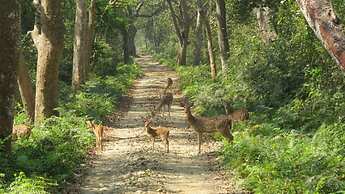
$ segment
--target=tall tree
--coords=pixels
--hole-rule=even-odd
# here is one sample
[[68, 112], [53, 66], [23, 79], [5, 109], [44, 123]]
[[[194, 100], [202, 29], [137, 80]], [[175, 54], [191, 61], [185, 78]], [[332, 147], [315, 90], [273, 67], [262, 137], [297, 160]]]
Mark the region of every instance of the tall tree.
[[96, 0], [91, 0], [89, 8], [87, 8], [87, 0], [76, 0], [76, 13], [75, 19], [74, 42], [73, 67], [72, 81], [72, 85], [74, 90], [78, 90], [83, 82], [84, 83], [87, 78], [90, 63], [90, 59], [92, 54], [92, 50], [94, 39], [95, 28], [96, 6]]
[[16, 87], [16, 69], [18, 65], [19, 61], [19, 47], [20, 25], [20, 18], [19, 5], [16, 0], [7, 1], [9, 0], [0, 0], [1, 5], [0, 8], [0, 22], [1, 26], [0, 31], [0, 48], [2, 48], [0, 51], [0, 143], [0, 151], [4, 151], [10, 154], [11, 148], [10, 135], [11, 135], [13, 124], [13, 104], [14, 95]]
[[137, 54], [136, 50], [135, 39], [137, 31], [137, 30], [134, 24], [130, 24], [128, 27], [128, 46], [129, 54], [132, 56], [136, 56]]
[[199, 65], [201, 62], [201, 55], [203, 36], [203, 28], [201, 19], [201, 15], [203, 10], [203, 6], [204, 2], [201, 0], [197, 0], [197, 16], [196, 20], [195, 37], [195, 45], [194, 56], [194, 60], [193, 64], [195, 65]]
[[179, 48], [177, 58], [177, 63], [181, 65], [185, 65], [187, 63], [186, 58], [187, 60], [187, 48], [189, 40], [189, 34], [191, 22], [191, 19], [189, 15], [189, 11], [190, 11], [186, 0], [179, 0], [178, 3], [178, 9], [180, 14], [178, 16], [173, 5], [173, 1], [171, 0], [167, 0], [174, 27], [178, 38], [179, 44]]
[[309, 25], [313, 30], [316, 35], [321, 41], [324, 46], [337, 63], [341, 68], [343, 70], [345, 70], [345, 35], [343, 31], [343, 28], [338, 19], [335, 13], [330, 0], [296, 0], [301, 10]]
[[58, 90], [58, 69], [60, 60], [64, 46], [64, 25], [61, 10], [61, 6], [62, 0], [34, 0], [34, 4], [39, 14], [38, 20], [35, 24], [34, 29], [31, 33], [32, 38], [34, 42], [38, 52], [37, 68], [36, 89], [35, 114], [35, 123], [41, 122], [44, 118], [49, 117], [54, 114], [54, 110], [57, 106]]
[[207, 39], [208, 56], [212, 79], [215, 80], [217, 75], [217, 71], [214, 54], [213, 45], [212, 35], [212, 31], [210, 23], [207, 12], [203, 6], [201, 9], [202, 11], [200, 12], [201, 16], [201, 20], [202, 20], [205, 27], [205, 28]]
[[229, 55], [229, 45], [227, 28], [226, 13], [225, 0], [215, 0], [216, 4], [216, 12], [218, 27], [217, 29], [218, 33], [218, 41], [220, 53], [220, 56], [223, 74], [224, 73], [226, 72], [228, 67], [227, 62]]
[[75, 90], [79, 90], [80, 86], [84, 81], [85, 79], [84, 74], [86, 66], [87, 60], [86, 58], [87, 52], [86, 48], [87, 44], [88, 18], [87, 11], [86, 0], [77, 0], [75, 1], [76, 5], [75, 23], [74, 32], [74, 45], [73, 62], [72, 85], [73, 89]]
[[20, 53], [18, 66], [17, 67], [17, 81], [22, 101], [27, 113], [29, 116], [31, 122], [35, 121], [34, 120], [35, 110], [35, 95], [33, 87], [29, 73], [29, 69], [25, 63], [24, 57], [22, 53]]
[[130, 62], [130, 55], [131, 57], [130, 53], [129, 48], [130, 50], [129, 45], [129, 34], [127, 28], [126, 30], [126, 26], [123, 26], [121, 30], [121, 31], [123, 42], [122, 49], [123, 47], [123, 55], [124, 59], [123, 59], [125, 64], [129, 64]]
[[86, 51], [87, 51], [86, 58], [86, 64], [84, 70], [84, 76], [86, 80], [88, 76], [88, 72], [90, 71], [90, 66], [91, 62], [92, 52], [95, 40], [96, 22], [96, 0], [91, 0], [89, 5], [88, 12], [88, 20], [87, 24], [88, 28], [86, 35], [87, 36], [87, 40]]
[[128, 38], [126, 42], [127, 44], [128, 54], [131, 56], [136, 56], [136, 50], [135, 39], [137, 31], [137, 29], [134, 23], [135, 21], [136, 14], [139, 12], [142, 7], [145, 1], [141, 0], [136, 7], [136, 9], [133, 9], [133, 6], [127, 6], [127, 12], [130, 24], [129, 22], [129, 24], [127, 28], [127, 38]]
[[277, 35], [275, 31], [271, 28], [270, 23], [271, 11], [269, 7], [263, 7], [261, 6], [255, 9], [258, 25], [259, 31], [261, 36], [263, 40], [266, 44], [272, 41], [276, 38]]
[[140, 1], [136, 7], [136, 9], [132, 8], [134, 6], [129, 3], [126, 7], [126, 16], [128, 20], [128, 24], [121, 27], [121, 31], [123, 40], [123, 49], [124, 61], [126, 64], [130, 62], [130, 57], [132, 56], [136, 56], [136, 50], [135, 39], [137, 31], [135, 24], [134, 25], [136, 14], [141, 8], [144, 2], [145, 1]]

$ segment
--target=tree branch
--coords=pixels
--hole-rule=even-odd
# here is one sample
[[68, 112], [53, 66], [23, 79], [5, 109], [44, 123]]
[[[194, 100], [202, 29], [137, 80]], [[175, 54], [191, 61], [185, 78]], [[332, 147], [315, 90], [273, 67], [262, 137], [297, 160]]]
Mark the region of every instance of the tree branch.
[[145, 17], [147, 18], [151, 17], [156, 16], [166, 9], [166, 7], [164, 3], [164, 1], [158, 8], [151, 13], [149, 14], [139, 14], [139, 12], [136, 12], [135, 18], [136, 17]]
[[183, 41], [182, 33], [181, 32], [178, 21], [178, 18], [173, 7], [171, 0], [167, 0], [171, 14], [171, 15], [173, 22], [178, 38], [180, 42]]
[[141, 9], [142, 8], [144, 4], [144, 0], [140, 0], [140, 1], [137, 6], [135, 10], [135, 14], [138, 14]]

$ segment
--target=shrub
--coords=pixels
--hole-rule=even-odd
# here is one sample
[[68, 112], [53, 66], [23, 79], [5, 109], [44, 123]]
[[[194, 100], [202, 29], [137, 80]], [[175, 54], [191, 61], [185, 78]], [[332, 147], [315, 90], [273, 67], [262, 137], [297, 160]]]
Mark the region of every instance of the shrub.
[[53, 117], [46, 120], [41, 126], [33, 128], [32, 135], [29, 139], [19, 139], [14, 146], [13, 151], [14, 152], [16, 169], [19, 169], [29, 175], [33, 172], [37, 174], [45, 175], [49, 177], [52, 177], [59, 182], [67, 179], [71, 175], [73, 171], [85, 158], [87, 152], [93, 144], [94, 138], [92, 133], [90, 132], [85, 123], [85, 119], [81, 117], [77, 117], [70, 113], [64, 113], [59, 117]]
[[[310, 138], [300, 133], [294, 132], [283, 132], [278, 129], [279, 132], [274, 135], [262, 131], [261, 127], [253, 126], [259, 130], [247, 129], [249, 130], [236, 134], [234, 144], [226, 144], [223, 149], [222, 153], [225, 164], [234, 169], [245, 179], [245, 186], [257, 193], [331, 193], [345, 190], [345, 182], [344, 175], [345, 171], [344, 150], [343, 146], [345, 142], [343, 136], [340, 132], [344, 126], [335, 125], [335, 126], [323, 127], [315, 134], [314, 138]], [[278, 131], [271, 128], [266, 131]]]
[[[61, 107], [57, 108], [60, 116], [47, 119], [40, 125], [33, 128], [31, 136], [27, 139], [23, 138], [18, 140], [13, 144], [11, 158], [4, 157], [0, 151], [0, 193], [49, 193], [47, 192], [57, 193], [69, 179], [73, 176], [73, 172], [84, 162], [90, 150], [94, 145], [95, 138], [93, 134], [86, 125], [86, 120], [93, 119], [97, 122], [101, 122], [105, 120], [105, 116], [114, 111], [121, 95], [127, 92], [133, 83], [134, 79], [141, 75], [142, 73], [138, 65], [118, 65], [116, 76], [95, 77], [83, 85], [81, 91], [73, 95], [71, 88], [61, 81], [60, 100]], [[15, 124], [28, 123], [28, 118], [20, 106], [17, 107], [19, 111], [15, 118]]]
[[117, 65], [117, 75], [115, 76], [96, 77], [92, 80], [88, 81], [82, 86], [82, 90], [75, 95], [70, 102], [65, 104], [64, 109], [69, 110], [73, 110], [79, 116], [86, 116], [95, 120], [104, 121], [106, 116], [112, 112], [116, 110], [118, 101], [122, 94], [127, 93], [129, 89], [132, 85], [134, 80], [142, 74], [142, 73], [138, 65], [133, 64], [131, 65]]
[[[46, 192], [47, 186], [55, 185], [50, 183], [47, 180], [42, 177], [38, 177], [30, 178], [26, 177], [24, 173], [23, 174], [22, 172], [15, 176], [15, 181], [12, 182], [6, 192], [6, 193], [11, 194], [19, 194], [17, 193], [26, 194], [33, 194], [31, 193], [40, 194], [46, 194], [49, 192]], [[1, 189], [0, 192], [1, 194]]]

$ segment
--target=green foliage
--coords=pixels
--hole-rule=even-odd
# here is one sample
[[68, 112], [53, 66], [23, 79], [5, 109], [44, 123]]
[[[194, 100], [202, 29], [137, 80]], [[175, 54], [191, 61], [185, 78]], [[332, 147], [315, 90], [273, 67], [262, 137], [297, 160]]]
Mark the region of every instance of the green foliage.
[[[312, 139], [300, 133], [295, 132], [287, 133], [276, 127], [267, 125], [262, 126], [260, 125], [247, 126], [247, 130], [236, 133], [235, 144], [225, 144], [222, 154], [224, 158], [224, 162], [231, 168], [236, 170], [242, 177], [245, 177], [245, 185], [256, 193], [333, 193], [339, 191], [344, 191], [345, 187], [344, 171], [345, 167], [344, 154], [344, 150], [343, 146], [345, 142], [343, 130], [345, 126], [337, 124], [332, 126], [320, 128]], [[277, 131], [268, 135], [266, 131]], [[334, 137], [337, 143], [335, 145], [331, 139]]]
[[[86, 120], [91, 119], [97, 122], [101, 122], [105, 121], [105, 117], [114, 111], [118, 102], [120, 96], [128, 91], [136, 78], [143, 74], [137, 64], [130, 65], [117, 65], [116, 72], [114, 76], [95, 77], [82, 86], [82, 90], [73, 96], [70, 87], [61, 82], [60, 101], [61, 106], [57, 109], [59, 113], [59, 117], [53, 117], [46, 119], [42, 125], [33, 128], [31, 136], [27, 139], [23, 138], [16, 141], [12, 147], [12, 154], [11, 158], [7, 158], [0, 153], [0, 193], [44, 193], [51, 192], [55, 193], [72, 177], [73, 173], [85, 160], [89, 151], [94, 145], [95, 138], [92, 132], [86, 125]], [[15, 117], [15, 124], [28, 123], [27, 115], [21, 111]], [[22, 109], [19, 105], [18, 110]]]
[[16, 115], [15, 119], [14, 117], [14, 122], [16, 125], [21, 124], [26, 124], [30, 123], [30, 120], [28, 116], [24, 110], [23, 112], [23, 107], [17, 107], [20, 108]]
[[[185, 96], [189, 96], [194, 102], [193, 110], [198, 114], [210, 116], [224, 114], [224, 103], [234, 109], [246, 107], [250, 110], [250, 121], [235, 125], [234, 134], [234, 142], [230, 144], [225, 142], [220, 154], [223, 158], [224, 164], [230, 168], [235, 170], [240, 178], [244, 179], [244, 187], [255, 193], [343, 193], [345, 189], [345, 151], [344, 124], [345, 106], [344, 102], [345, 82], [344, 76], [307, 24], [294, 0], [289, 0], [276, 2], [244, 0], [246, 1], [227, 1], [227, 10], [231, 13], [229, 18], [230, 30], [230, 54], [228, 74], [224, 79], [220, 74], [214, 82], [210, 78], [208, 65], [179, 67], [175, 65], [170, 65], [177, 70], [180, 76], [180, 86]], [[252, 14], [252, 8], [260, 4], [272, 7], [273, 13], [271, 20], [273, 29], [277, 32], [277, 37], [273, 42], [266, 44], [262, 41], [257, 28], [256, 18]], [[343, 0], [333, 2], [341, 20], [344, 15]], [[169, 57], [168, 44], [161, 48], [161, 53], [155, 56], [164, 58]], [[164, 63], [172, 64], [171, 59], [160, 60]]]
[[[33, 128], [31, 137], [27, 139], [21, 138], [13, 144], [11, 161], [5, 160], [0, 165], [1, 169], [0, 173], [6, 173], [2, 185], [7, 191], [13, 193], [42, 193], [49, 188], [57, 186], [56, 182], [61, 183], [67, 181], [71, 176], [73, 172], [79, 164], [83, 162], [89, 149], [93, 146], [94, 136], [87, 127], [85, 123], [85, 118], [78, 117], [69, 112], [61, 112], [60, 117], [53, 117], [46, 120], [41, 126]], [[18, 174], [13, 182], [6, 188], [6, 183], [12, 179], [11, 174]]]
[[98, 40], [100, 41], [95, 42], [94, 49], [94, 53], [93, 60], [92, 69], [95, 74], [99, 76], [105, 76], [116, 75], [116, 70], [117, 66], [116, 64], [120, 62], [121, 53], [122, 51], [117, 47], [112, 47], [113, 45], [108, 43], [104, 40]]
[[93, 119], [97, 120], [104, 121], [106, 116], [116, 110], [117, 105], [119, 97], [123, 94], [127, 93], [128, 89], [132, 86], [133, 82], [136, 78], [142, 74], [141, 70], [140, 70], [138, 65], [134, 64], [128, 65], [118, 64], [116, 71], [116, 76], [97, 77], [87, 82], [82, 86], [82, 90], [76, 94], [71, 102], [65, 104], [65, 109], [69, 110], [73, 110], [78, 116], [86, 116]]
[[[54, 185], [52, 184], [47, 182], [46, 178], [40, 177], [29, 178], [22, 172], [19, 173], [19, 174], [15, 176], [15, 181], [13, 181], [7, 190], [6, 193], [11, 194], [19, 194], [17, 193], [26, 194], [33, 194], [31, 193], [40, 194], [47, 194], [46, 189], [48, 185]], [[1, 189], [0, 192], [1, 194]]]
[[79, 93], [75, 95], [75, 101], [70, 103], [66, 104], [66, 108], [70, 109], [75, 110], [77, 115], [84, 116], [88, 116], [93, 119], [99, 120], [103, 120], [105, 116], [110, 114], [114, 109], [115, 104], [113, 102], [109, 97], [110, 94], [97, 94], [82, 92]]
[[[32, 129], [32, 135], [28, 138], [23, 138], [12, 143], [12, 153], [10, 158], [0, 151], [0, 193], [57, 193], [62, 186], [72, 177], [73, 173], [84, 161], [89, 151], [94, 146], [94, 134], [86, 127], [85, 120], [92, 119], [99, 123], [106, 121], [106, 116], [116, 110], [120, 96], [128, 91], [136, 78], [142, 74], [138, 65], [121, 65], [123, 49], [120, 45], [124, 43], [119, 33], [127, 28], [129, 24], [134, 23], [133, 18], [129, 17], [127, 12], [136, 6], [137, 0], [123, 1], [117, 1], [116, 5], [112, 5], [107, 1], [97, 1], [96, 32], [91, 62], [88, 70], [91, 72], [90, 79], [82, 86], [82, 90], [77, 93], [73, 92], [70, 86], [72, 77], [74, 36], [75, 11], [75, 1], [65, 1], [62, 5], [62, 13], [64, 17], [64, 46], [63, 57], [59, 64], [59, 103], [61, 107], [57, 108], [60, 116], [47, 119], [43, 124]], [[21, 49], [24, 59], [24, 63], [28, 66], [33, 86], [35, 82], [37, 56], [37, 50], [31, 38], [27, 32], [33, 29], [35, 18], [35, 10], [32, 1], [20, 0], [22, 16], [21, 21], [22, 32]], [[16, 109], [14, 124], [29, 124], [28, 115], [23, 111], [23, 107], [18, 103]], [[1, 139], [0, 144], [4, 144]]]
[[84, 159], [86, 151], [91, 148], [94, 139], [92, 134], [87, 127], [85, 123], [85, 119], [81, 117], [77, 117], [69, 112], [63, 112], [60, 117], [53, 117], [46, 120], [42, 126], [36, 127], [33, 129], [32, 136], [28, 139], [22, 139], [16, 142], [14, 147], [15, 159], [17, 168], [26, 173], [34, 172], [39, 174], [51, 176], [59, 182], [65, 180], [82, 161]]

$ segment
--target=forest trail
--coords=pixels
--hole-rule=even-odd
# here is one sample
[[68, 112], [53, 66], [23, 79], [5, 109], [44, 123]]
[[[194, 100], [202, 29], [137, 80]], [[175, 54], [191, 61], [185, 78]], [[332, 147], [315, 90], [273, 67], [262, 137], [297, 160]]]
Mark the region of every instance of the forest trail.
[[[180, 96], [177, 90], [178, 78], [176, 73], [169, 68], [156, 62], [149, 56], [143, 56], [136, 59], [136, 62], [141, 65], [144, 72], [144, 76], [136, 81], [129, 94], [130, 103], [128, 109], [119, 121], [113, 124], [114, 129], [107, 132], [105, 145], [105, 149], [88, 168], [80, 186], [79, 192], [84, 194], [99, 193], [177, 193], [204, 194], [227, 193], [242, 193], [225, 174], [224, 170], [221, 170], [217, 162], [215, 151], [221, 146], [214, 141], [208, 140], [202, 145], [203, 155], [197, 156], [197, 142], [196, 133], [191, 129], [186, 130], [185, 117], [183, 110], [179, 105], [179, 100]], [[157, 103], [158, 99], [158, 93], [166, 83], [167, 77], [171, 77], [174, 81], [173, 89], [175, 94], [172, 109], [172, 122], [165, 120], [161, 117], [155, 120], [154, 126], [168, 126], [171, 128], [170, 135], [170, 153], [165, 153], [163, 143], [157, 140], [155, 144], [155, 149], [153, 152], [151, 142], [143, 128], [143, 122], [141, 117], [145, 116], [152, 107], [153, 103]]]

